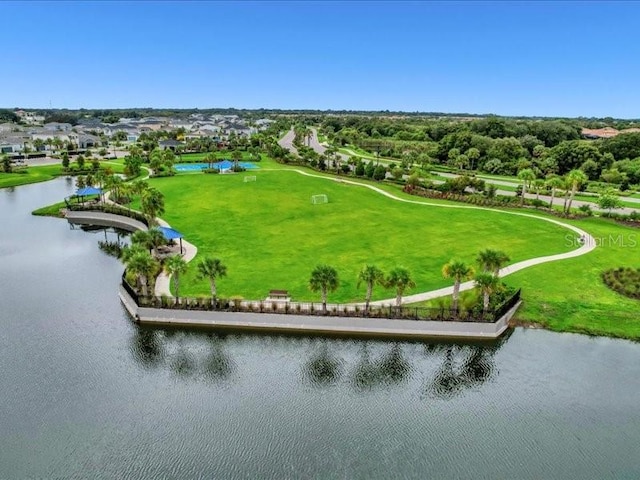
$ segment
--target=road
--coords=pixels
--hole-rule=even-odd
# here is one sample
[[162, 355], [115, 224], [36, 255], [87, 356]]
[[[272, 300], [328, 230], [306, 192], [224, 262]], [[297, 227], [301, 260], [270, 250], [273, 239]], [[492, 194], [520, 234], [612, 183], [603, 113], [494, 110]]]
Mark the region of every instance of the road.
[[[328, 149], [318, 141], [317, 133], [317, 129], [311, 128], [313, 134], [308, 145], [321, 155]], [[278, 143], [284, 148], [288, 148], [291, 152], [298, 153], [293, 145], [294, 133], [292, 128]], [[629, 197], [625, 197], [623, 200], [639, 204], [639, 209], [627, 207], [615, 210], [615, 212], [627, 214], [640, 211], [640, 199]], [[489, 183], [499, 186], [506, 186], [514, 188], [518, 186], [518, 183], [501, 180], [478, 177]], [[598, 207], [596, 203], [579, 200], [574, 200], [572, 204], [576, 208], [584, 205], [588, 205], [595, 211], [605, 211]], [[526, 193], [525, 198], [532, 199], [538, 198], [547, 203], [551, 201], [551, 197], [547, 195], [539, 195]], [[499, 195], [510, 196], [515, 196], [515, 192], [507, 190], [498, 189], [496, 193]], [[454, 178], [460, 175], [448, 173], [437, 172], [438, 175], [443, 177]], [[343, 154], [339, 154], [343, 161], [347, 161], [350, 157]], [[564, 199], [556, 197], [555, 204], [562, 204]], [[437, 184], [444, 183], [442, 180], [432, 180], [432, 182]]]
[[[620, 209], [616, 209], [614, 212], [628, 214], [640, 211], [640, 199], [629, 197], [621, 197], [621, 200], [627, 201], [631, 203], [639, 203], [638, 208], [625, 207]], [[579, 207], [583, 205], [588, 205], [595, 211], [608, 211], [599, 208], [596, 202], [590, 202], [582, 200], [575, 200], [571, 203], [573, 207]], [[487, 182], [499, 186], [505, 186], [516, 187], [520, 184], [511, 182], [499, 180], [489, 179], [482, 177], [477, 177]], [[542, 194], [538, 196], [533, 193], [527, 193], [524, 198], [532, 199], [539, 198], [539, 199], [548, 203], [551, 201], [551, 196]], [[515, 192], [508, 190], [499, 189], [495, 192], [499, 195], [510, 196], [516, 196]], [[442, 177], [454, 178], [460, 176], [455, 174], [439, 172], [433, 172]], [[556, 196], [553, 204], [563, 204], [564, 200], [564, 196]], [[444, 183], [442, 180], [431, 180], [432, 182], [437, 184]]]
[[[293, 143], [295, 136], [294, 132], [292, 127], [283, 138], [278, 141], [279, 145], [284, 148], [289, 149], [290, 152], [297, 154], [297, 150]], [[310, 147], [319, 154], [324, 154], [327, 149], [326, 146], [319, 142], [316, 128], [311, 128], [313, 135], [309, 138], [308, 145]], [[344, 162], [348, 161], [350, 157], [341, 153], [337, 153], [342, 160]]]

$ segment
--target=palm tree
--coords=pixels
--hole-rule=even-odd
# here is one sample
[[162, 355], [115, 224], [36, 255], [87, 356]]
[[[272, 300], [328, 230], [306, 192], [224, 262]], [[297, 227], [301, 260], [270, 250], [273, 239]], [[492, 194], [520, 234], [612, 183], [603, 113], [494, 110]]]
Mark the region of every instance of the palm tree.
[[414, 288], [416, 285], [409, 271], [405, 268], [401, 267], [397, 267], [390, 271], [385, 283], [390, 288], [395, 288], [396, 292], [396, 307], [400, 307], [402, 304], [402, 298], [403, 294], [406, 289]]
[[148, 183], [144, 180], [137, 180], [131, 183], [132, 190], [132, 193], [139, 195], [141, 195], [150, 188]]
[[326, 312], [327, 293], [335, 291], [338, 287], [339, 283], [338, 274], [336, 270], [332, 267], [327, 265], [319, 265], [312, 271], [309, 283], [309, 287], [311, 291], [316, 292], [320, 291], [322, 300], [322, 310], [324, 314]]
[[153, 248], [148, 230], [138, 230], [131, 235], [131, 240], [132, 246], [137, 246], [142, 247], [147, 250], [151, 253]]
[[222, 263], [220, 259], [205, 257], [197, 264], [197, 277], [199, 280], [204, 279], [209, 279], [213, 304], [215, 304], [217, 294], [216, 279], [227, 275], [227, 267]]
[[533, 189], [535, 190], [536, 196], [536, 200], [539, 200], [540, 191], [545, 185], [545, 181], [542, 179], [535, 179], [533, 182]]
[[167, 169], [168, 171], [172, 171], [176, 156], [172, 149], [167, 149], [162, 153], [162, 157], [164, 165]]
[[149, 244], [152, 249], [157, 253], [158, 246], [159, 247], [167, 244], [167, 241], [162, 232], [159, 228], [150, 228], [147, 233], [148, 234]]
[[443, 266], [442, 273], [445, 278], [452, 278], [454, 281], [452, 300], [452, 309], [457, 312], [459, 296], [460, 285], [462, 281], [472, 278], [474, 272], [473, 268], [460, 261], [453, 260]]
[[148, 219], [149, 224], [152, 225], [156, 223], [156, 216], [164, 214], [164, 197], [161, 192], [154, 188], [148, 188], [142, 192], [141, 201], [141, 208], [143, 213]]
[[551, 198], [549, 206], [551, 208], [553, 208], [554, 200], [555, 200], [556, 190], [563, 187], [565, 182], [562, 178], [556, 175], [551, 175], [553, 176], [549, 176], [545, 182], [545, 185], [551, 189]]
[[150, 153], [150, 157], [149, 165], [152, 170], [154, 175], [158, 173], [162, 166], [164, 162], [164, 158], [162, 150], [156, 148]]
[[238, 169], [238, 163], [242, 158], [242, 153], [238, 150], [234, 150], [231, 155], [232, 159], [234, 162], [234, 171], [237, 171]]
[[133, 144], [128, 147], [129, 154], [130, 156], [135, 157], [141, 158], [143, 154], [143, 150], [139, 145]]
[[360, 272], [358, 276], [358, 282], [357, 287], [360, 287], [361, 283], [366, 283], [367, 289], [365, 300], [365, 314], [367, 314], [369, 309], [369, 304], [372, 296], [374, 285], [384, 285], [384, 272], [374, 265], [365, 265]]
[[211, 152], [209, 154], [208, 152], [204, 158], [204, 159], [208, 164], [208, 168], [211, 169], [213, 168], [213, 164], [216, 163], [217, 159], [215, 155], [215, 153]]
[[188, 266], [187, 262], [179, 255], [173, 255], [166, 260], [164, 265], [164, 269], [167, 274], [173, 277], [175, 287], [176, 297], [176, 301], [179, 301], [179, 281], [180, 275], [186, 273]]
[[586, 174], [580, 170], [576, 169], [570, 171], [567, 175], [566, 179], [568, 184], [571, 188], [571, 191], [568, 203], [565, 209], [565, 213], [569, 213], [571, 209], [572, 202], [579, 187], [588, 181]]
[[105, 188], [109, 189], [113, 193], [115, 201], [120, 197], [121, 193], [121, 188], [124, 182], [120, 176], [116, 175], [110, 175], [105, 177], [104, 185], [105, 183]]
[[148, 277], [152, 275], [158, 268], [158, 263], [147, 251], [135, 251], [127, 257], [127, 261], [126, 265], [128, 270], [136, 276], [138, 282], [141, 287], [142, 296], [147, 296]]
[[487, 249], [480, 252], [476, 260], [483, 272], [491, 272], [495, 275], [498, 276], [500, 270], [504, 265], [510, 261], [510, 257], [504, 252], [490, 249]]
[[523, 182], [522, 194], [521, 201], [521, 205], [523, 205], [527, 191], [527, 189], [531, 181], [535, 180], [536, 176], [533, 170], [529, 168], [525, 168], [518, 173], [518, 178], [522, 180]]
[[489, 308], [490, 296], [493, 293], [499, 288], [499, 278], [489, 273], [484, 272], [476, 275], [475, 280], [475, 286], [480, 289], [483, 295], [483, 311], [487, 313], [488, 307]]

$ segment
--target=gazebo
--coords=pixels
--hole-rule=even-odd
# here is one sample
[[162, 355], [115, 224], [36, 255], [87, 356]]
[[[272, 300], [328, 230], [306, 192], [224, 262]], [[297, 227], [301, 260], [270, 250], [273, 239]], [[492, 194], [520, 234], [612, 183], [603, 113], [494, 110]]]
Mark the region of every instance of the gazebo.
[[183, 250], [183, 246], [182, 241], [183, 235], [176, 230], [169, 227], [164, 227], [160, 226], [158, 228], [161, 232], [166, 240], [170, 240], [179, 239], [180, 245], [180, 253], [182, 256]]
[[69, 204], [69, 200], [73, 198], [80, 198], [80, 202], [84, 203], [84, 197], [91, 195], [99, 195], [101, 196], [103, 192], [102, 189], [90, 186], [88, 186], [77, 190], [75, 194], [69, 197], [65, 198], [65, 203]]

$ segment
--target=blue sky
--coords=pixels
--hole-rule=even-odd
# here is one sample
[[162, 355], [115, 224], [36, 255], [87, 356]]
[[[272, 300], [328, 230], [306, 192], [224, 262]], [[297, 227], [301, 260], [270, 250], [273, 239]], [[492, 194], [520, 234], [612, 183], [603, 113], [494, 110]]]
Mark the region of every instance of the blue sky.
[[0, 80], [0, 107], [76, 108], [199, 107], [346, 109], [490, 113], [512, 115], [640, 117], [640, 42], [637, 37], [640, 2], [582, 2], [319, 2], [78, 2], [0, 2], [2, 61]]

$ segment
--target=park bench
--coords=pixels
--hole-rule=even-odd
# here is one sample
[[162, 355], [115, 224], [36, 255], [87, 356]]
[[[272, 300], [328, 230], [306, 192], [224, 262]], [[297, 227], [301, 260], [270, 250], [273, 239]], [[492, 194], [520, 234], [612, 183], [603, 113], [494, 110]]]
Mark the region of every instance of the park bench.
[[267, 298], [268, 301], [286, 301], [286, 302], [290, 301], [290, 299], [289, 294], [287, 290], [281, 290], [273, 289], [269, 291], [269, 295]]

